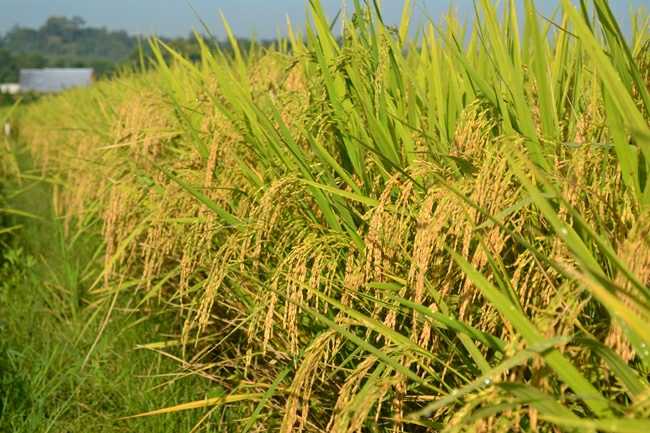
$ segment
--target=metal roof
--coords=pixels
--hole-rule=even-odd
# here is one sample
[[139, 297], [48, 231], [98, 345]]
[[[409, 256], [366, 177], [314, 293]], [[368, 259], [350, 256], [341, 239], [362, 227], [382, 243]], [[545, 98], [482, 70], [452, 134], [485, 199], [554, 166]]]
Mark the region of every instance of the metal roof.
[[69, 88], [87, 86], [92, 83], [94, 70], [90, 68], [47, 68], [43, 69], [24, 69], [20, 70], [20, 87], [22, 92], [41, 92], [45, 93], [52, 92], [59, 92]]

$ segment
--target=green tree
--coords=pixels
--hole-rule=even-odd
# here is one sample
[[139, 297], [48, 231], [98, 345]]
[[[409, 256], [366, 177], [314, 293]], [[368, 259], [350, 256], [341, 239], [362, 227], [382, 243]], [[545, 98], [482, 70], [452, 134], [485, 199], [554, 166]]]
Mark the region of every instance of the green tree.
[[18, 79], [18, 71], [19, 67], [16, 58], [8, 51], [0, 48], [0, 83], [16, 82]]

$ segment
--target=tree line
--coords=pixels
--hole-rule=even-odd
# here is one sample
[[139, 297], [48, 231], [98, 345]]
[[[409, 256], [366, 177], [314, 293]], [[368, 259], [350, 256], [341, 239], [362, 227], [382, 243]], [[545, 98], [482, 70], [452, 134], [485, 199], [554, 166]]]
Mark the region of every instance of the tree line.
[[[87, 26], [83, 18], [54, 16], [49, 18], [42, 26], [36, 29], [20, 26], [16, 26], [0, 37], [0, 83], [17, 82], [20, 69], [29, 68], [60, 67], [92, 67], [98, 78], [109, 76], [125, 65], [137, 65], [143, 51], [145, 57], [151, 55], [147, 40], [129, 34], [125, 31], [117, 31]], [[191, 60], [198, 60], [200, 56], [200, 47], [194, 36], [160, 39]], [[247, 39], [240, 39], [242, 47], [245, 51], [253, 42]], [[225, 51], [229, 51], [229, 46], [222, 42], [212, 42]], [[269, 46], [273, 41], [261, 41], [260, 45]]]

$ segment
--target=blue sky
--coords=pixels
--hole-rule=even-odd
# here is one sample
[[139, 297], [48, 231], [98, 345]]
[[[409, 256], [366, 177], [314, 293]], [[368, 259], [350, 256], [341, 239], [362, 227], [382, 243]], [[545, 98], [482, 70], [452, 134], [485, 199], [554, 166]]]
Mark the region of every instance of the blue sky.
[[[0, 0], [0, 33], [4, 33], [15, 24], [34, 27], [41, 25], [50, 15], [82, 16], [92, 26], [103, 26], [113, 29], [123, 29], [135, 34], [187, 35], [192, 29], [201, 27], [188, 4], [192, 4], [199, 14], [211, 27], [215, 34], [223, 36], [218, 17], [218, 11], [222, 10], [239, 36], [246, 36], [254, 33], [261, 37], [273, 37], [279, 29], [283, 33], [287, 14], [298, 27], [304, 25], [306, 0]], [[417, 14], [422, 20], [428, 15], [436, 20], [452, 3], [461, 16], [472, 16], [472, 0], [418, 0]], [[612, 0], [611, 3], [621, 17], [631, 7], [644, 6], [650, 10], [650, 0]], [[398, 23], [401, 10], [402, 0], [383, 0], [386, 20]], [[321, 0], [328, 13], [334, 15], [345, 0]], [[557, 4], [557, 0], [537, 0], [537, 5], [544, 12], [549, 12]], [[347, 0], [349, 6], [353, 0]]]

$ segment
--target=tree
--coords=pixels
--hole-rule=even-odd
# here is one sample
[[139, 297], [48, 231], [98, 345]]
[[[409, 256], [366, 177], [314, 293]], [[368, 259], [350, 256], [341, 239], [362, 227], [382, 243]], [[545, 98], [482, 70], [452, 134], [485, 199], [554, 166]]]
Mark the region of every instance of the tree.
[[7, 83], [14, 82], [18, 81], [18, 74], [19, 69], [18, 64], [16, 58], [8, 51], [0, 48], [0, 83]]
[[97, 28], [87, 27], [85, 21], [80, 17], [67, 18], [67, 17], [54, 16], [50, 18], [37, 30], [21, 27], [13, 27], [5, 36], [0, 39], [0, 46], [14, 53], [21, 53], [38, 54], [44, 57], [49, 61], [64, 62], [76, 61], [80, 59], [87, 59], [91, 61], [121, 62], [125, 60], [137, 45], [137, 39], [122, 31], [109, 31], [104, 28]]

